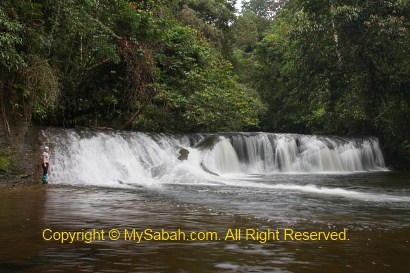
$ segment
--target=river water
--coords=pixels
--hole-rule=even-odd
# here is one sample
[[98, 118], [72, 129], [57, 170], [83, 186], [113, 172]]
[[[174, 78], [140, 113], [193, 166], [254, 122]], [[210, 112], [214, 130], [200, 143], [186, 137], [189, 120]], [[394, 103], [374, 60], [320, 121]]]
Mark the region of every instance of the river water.
[[[388, 172], [380, 158], [369, 159], [368, 154], [379, 156], [377, 152], [366, 150], [368, 143], [376, 150], [377, 144], [361, 140], [365, 147], [338, 139], [325, 147], [317, 143], [312, 144], [316, 149], [306, 158], [307, 149], [298, 135], [295, 139], [296, 152], [288, 157], [284, 151], [292, 152], [275, 143], [269, 155], [269, 147], [240, 149], [236, 136], [225, 136], [203, 151], [198, 147], [204, 137], [196, 136], [183, 142], [174, 138], [143, 135], [119, 139], [111, 133], [81, 133], [70, 131], [44, 132], [50, 143], [54, 166], [51, 170], [50, 185], [30, 190], [16, 190], [0, 193], [0, 271], [7, 272], [408, 272], [410, 265], [410, 173]], [[133, 160], [130, 155], [140, 138], [146, 138], [145, 160], [137, 159], [131, 172], [127, 164]], [[189, 150], [188, 160], [180, 161], [171, 157], [182, 147]], [[72, 243], [69, 238], [62, 243], [59, 236], [65, 232], [78, 232]], [[348, 154], [361, 160], [354, 164], [344, 164], [347, 149]], [[88, 240], [80, 234], [93, 231], [103, 233]], [[141, 241], [128, 235], [133, 232], [146, 232]], [[313, 154], [318, 153], [325, 157], [328, 164], [322, 164]], [[311, 235], [307, 240], [296, 236], [296, 231]], [[330, 232], [338, 235], [332, 240], [322, 237]], [[118, 230], [120, 238], [112, 237], [112, 230]], [[321, 241], [311, 234], [323, 232]], [[90, 173], [81, 175], [85, 164]], [[231, 158], [229, 165], [219, 161]], [[353, 167], [362, 169], [353, 171], [343, 169]], [[266, 160], [271, 160], [272, 168], [266, 165]], [[187, 236], [175, 238], [178, 232]], [[272, 159], [257, 160], [266, 156]], [[155, 237], [163, 230], [162, 237]], [[140, 154], [145, 150], [139, 146]], [[95, 155], [93, 149], [101, 151]]]

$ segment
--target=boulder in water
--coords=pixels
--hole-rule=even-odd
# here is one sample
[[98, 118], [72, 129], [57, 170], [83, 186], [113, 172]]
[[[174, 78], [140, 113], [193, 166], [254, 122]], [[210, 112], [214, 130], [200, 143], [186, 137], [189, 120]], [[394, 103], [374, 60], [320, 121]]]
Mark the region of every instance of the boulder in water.
[[214, 147], [220, 140], [219, 136], [215, 135], [210, 135], [201, 140], [196, 146], [195, 144], [195, 148], [202, 150], [210, 150], [214, 148]]
[[180, 156], [177, 158], [182, 161], [184, 160], [187, 160], [188, 158], [189, 151], [186, 149], [182, 148], [182, 150], [181, 148], [179, 152]]

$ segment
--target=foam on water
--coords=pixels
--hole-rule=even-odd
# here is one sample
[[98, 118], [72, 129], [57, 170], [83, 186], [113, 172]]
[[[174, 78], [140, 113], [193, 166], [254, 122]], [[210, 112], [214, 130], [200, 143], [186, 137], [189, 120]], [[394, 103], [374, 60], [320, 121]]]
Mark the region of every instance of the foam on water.
[[297, 192], [317, 194], [320, 195], [328, 195], [335, 196], [352, 199], [364, 201], [379, 202], [410, 202], [410, 197], [406, 196], [402, 196], [376, 193], [372, 192], [365, 192], [350, 190], [343, 189], [338, 187], [334, 188], [324, 187], [320, 187], [316, 185], [310, 184], [309, 185], [285, 184], [280, 183], [278, 184], [254, 183], [250, 181], [224, 181], [223, 184], [228, 185], [234, 187], [240, 187], [255, 188], [275, 190], [281, 190]]

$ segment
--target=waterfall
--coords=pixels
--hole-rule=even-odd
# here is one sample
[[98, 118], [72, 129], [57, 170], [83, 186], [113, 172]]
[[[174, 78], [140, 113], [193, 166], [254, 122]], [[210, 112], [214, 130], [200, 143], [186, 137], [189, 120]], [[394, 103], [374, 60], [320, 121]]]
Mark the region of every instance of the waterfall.
[[204, 158], [203, 165], [207, 167], [207, 169], [213, 172], [218, 174], [229, 173], [241, 173], [241, 168], [238, 156], [235, 150], [228, 139], [224, 137], [220, 137], [219, 142], [217, 142], [212, 149], [208, 152]]
[[256, 173], [267, 173], [272, 172], [277, 169], [275, 164], [274, 157], [274, 152], [273, 147], [266, 133], [262, 133], [252, 136], [246, 137], [240, 134], [231, 136], [232, 144], [239, 158], [243, 164], [243, 168], [249, 172]]
[[[286, 134], [260, 133], [234, 133], [177, 135], [128, 132], [81, 130], [49, 129], [42, 132], [50, 146], [54, 165], [51, 171], [50, 181], [65, 183], [90, 184], [110, 186], [114, 183], [133, 183], [142, 184], [172, 181], [188, 181], [201, 178], [206, 180], [210, 177], [221, 177], [234, 174], [245, 175], [254, 174], [291, 173], [352, 172], [386, 170], [382, 153], [377, 138], [349, 138]], [[180, 149], [185, 149], [189, 152], [186, 160], [178, 160]]]

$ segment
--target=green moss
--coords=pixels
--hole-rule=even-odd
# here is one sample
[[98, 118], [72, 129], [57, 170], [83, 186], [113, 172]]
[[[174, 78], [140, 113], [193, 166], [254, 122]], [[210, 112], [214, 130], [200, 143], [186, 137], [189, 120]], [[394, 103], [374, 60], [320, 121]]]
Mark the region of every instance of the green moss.
[[9, 167], [9, 165], [10, 165], [8, 160], [5, 158], [1, 156], [0, 157], [0, 171], [7, 171]]
[[14, 172], [17, 168], [18, 165], [17, 164], [16, 154], [17, 154], [15, 150], [9, 147], [1, 149], [0, 150], [0, 169], [1, 171], [9, 173], [10, 172]]

